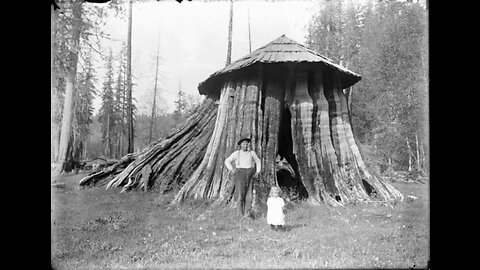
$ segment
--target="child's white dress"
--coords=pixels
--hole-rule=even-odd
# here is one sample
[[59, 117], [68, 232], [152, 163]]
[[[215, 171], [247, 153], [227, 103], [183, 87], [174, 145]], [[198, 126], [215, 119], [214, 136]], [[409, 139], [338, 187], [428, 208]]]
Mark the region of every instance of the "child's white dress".
[[269, 197], [267, 201], [267, 223], [271, 225], [284, 225], [285, 223], [285, 216], [283, 210], [284, 204], [285, 206], [284, 200], [280, 197]]

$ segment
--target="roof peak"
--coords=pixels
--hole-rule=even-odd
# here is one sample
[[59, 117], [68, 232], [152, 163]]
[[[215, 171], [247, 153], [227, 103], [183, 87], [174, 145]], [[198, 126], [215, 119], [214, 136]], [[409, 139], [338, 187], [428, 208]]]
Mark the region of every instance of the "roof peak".
[[266, 45], [274, 43], [279, 43], [279, 41], [283, 41], [281, 42], [284, 43], [286, 42], [284, 41], [290, 41], [288, 42], [285, 43], [289, 43], [296, 43], [300, 45], [300, 43], [292, 39], [287, 36], [285, 35], [287, 34], [282, 34], [282, 35], [270, 42], [266, 44]]
[[268, 64], [269, 63], [322, 63], [343, 73], [348, 77], [351, 77], [353, 82], [352, 84], [360, 80], [361, 76], [352, 72], [341, 66], [335, 63], [330, 59], [324, 56], [319, 53], [308, 48], [304, 45], [286, 36], [286, 34], [282, 34], [282, 35], [270, 42], [246, 55], [214, 73], [208, 78], [204, 82], [200, 83], [199, 88], [200, 93], [203, 93], [204, 83], [219, 75], [228, 73], [248, 67], [256, 63]]

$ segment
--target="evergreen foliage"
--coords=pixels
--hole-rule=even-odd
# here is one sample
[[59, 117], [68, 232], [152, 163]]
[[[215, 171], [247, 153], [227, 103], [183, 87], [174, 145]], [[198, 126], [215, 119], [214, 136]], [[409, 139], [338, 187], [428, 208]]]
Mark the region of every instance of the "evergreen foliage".
[[59, 9], [52, 10], [52, 68], [51, 112], [52, 136], [52, 162], [58, 162], [59, 156], [60, 134], [64, 131], [60, 130], [64, 112], [62, 108], [64, 108], [67, 76], [70, 76], [70, 85], [73, 85], [73, 99], [71, 127], [64, 132], [70, 132], [70, 140], [65, 144], [68, 144], [67, 163], [75, 162], [85, 158], [89, 149], [89, 135], [90, 125], [93, 120], [93, 99], [96, 94], [95, 84], [96, 76], [93, 67], [93, 52], [102, 57], [100, 40], [108, 37], [102, 30], [106, 18], [111, 11], [120, 16], [123, 12], [123, 7], [115, 1], [108, 5], [93, 5], [88, 3], [76, 1], [57, 1]]
[[87, 147], [89, 140], [90, 130], [89, 126], [93, 121], [93, 100], [96, 93], [95, 85], [96, 79], [95, 71], [90, 56], [87, 56], [84, 61], [83, 70], [77, 74], [77, 88], [75, 92], [74, 112], [73, 123], [73, 151], [72, 155], [75, 160], [84, 159], [86, 158]]
[[328, 57], [362, 76], [362, 80], [351, 89], [351, 115], [356, 138], [363, 144], [372, 146], [375, 154], [379, 155], [384, 169], [390, 168], [402, 170], [426, 170], [428, 166], [426, 163], [425, 150], [428, 146], [427, 135], [425, 131], [428, 120], [424, 107], [428, 98], [427, 64], [428, 60], [427, 20], [428, 12], [420, 2], [378, 1], [373, 0], [363, 3], [341, 0], [323, 0], [319, 5], [318, 11], [309, 24], [307, 40], [307, 46]]
[[115, 103], [114, 89], [113, 66], [113, 55], [110, 49], [109, 57], [107, 59], [107, 71], [103, 85], [103, 91], [101, 96], [102, 104], [100, 108], [99, 115], [99, 120], [101, 124], [102, 136], [102, 142], [105, 156], [110, 157], [113, 153], [113, 146], [115, 139], [115, 130], [118, 122], [117, 107]]

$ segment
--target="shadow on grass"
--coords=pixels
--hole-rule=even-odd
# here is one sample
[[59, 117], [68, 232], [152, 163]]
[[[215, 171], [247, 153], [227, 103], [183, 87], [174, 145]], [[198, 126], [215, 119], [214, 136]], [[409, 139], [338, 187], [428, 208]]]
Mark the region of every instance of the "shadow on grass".
[[307, 225], [305, 224], [291, 224], [287, 225], [284, 225], [282, 231], [288, 232], [300, 227], [304, 227]]

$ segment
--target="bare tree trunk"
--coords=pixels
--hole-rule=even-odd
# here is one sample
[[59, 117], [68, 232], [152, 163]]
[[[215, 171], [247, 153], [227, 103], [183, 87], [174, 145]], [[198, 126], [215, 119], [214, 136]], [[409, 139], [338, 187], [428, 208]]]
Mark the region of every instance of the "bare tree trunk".
[[68, 151], [68, 147], [70, 143], [71, 135], [72, 120], [73, 112], [73, 103], [74, 81], [74, 74], [68, 74], [66, 77], [66, 90], [63, 111], [62, 116], [63, 114], [62, 122], [60, 139], [59, 152], [59, 159], [52, 177], [55, 178], [64, 171], [64, 168], [69, 158]]
[[[55, 106], [56, 102], [55, 95], [56, 97], [56, 91], [55, 87], [56, 83], [55, 60], [55, 56], [57, 52], [55, 44], [55, 34], [57, 30], [57, 16], [55, 12], [52, 7], [50, 18], [51, 22], [50, 29], [51, 34], [50, 35], [50, 92], [51, 106]], [[55, 146], [56, 144], [53, 134], [55, 134], [58, 127], [55, 122], [54, 116], [54, 112], [53, 107], [51, 107], [50, 118], [50, 134], [51, 138], [50, 139], [51, 146], [50, 163], [54, 163], [56, 160], [55, 156], [57, 151]]]
[[248, 7], [248, 32], [249, 48], [249, 53], [251, 53], [251, 36], [250, 21], [250, 14], [249, 10], [250, 10]]
[[72, 46], [70, 51], [66, 77], [66, 89], [62, 120], [59, 150], [59, 160], [52, 175], [51, 180], [54, 181], [62, 173], [67, 162], [69, 160], [68, 149], [71, 142], [72, 121], [73, 113], [73, 101], [75, 86], [75, 79], [77, 70], [78, 56], [80, 34], [79, 23], [81, 21], [82, 11], [81, 2], [73, 2], [72, 7], [73, 21], [78, 23], [73, 23], [71, 28]]
[[154, 92], [152, 108], [151, 120], [150, 124], [149, 137], [148, 143], [150, 144], [152, 140], [152, 136], [153, 130], [155, 124], [155, 120], [156, 114], [155, 115], [156, 105], [156, 99], [157, 89], [158, 75], [159, 55], [159, 44], [157, 50], [156, 64], [155, 81]]
[[86, 141], [81, 145], [83, 145], [82, 152], [82, 159], [84, 159], [84, 161], [87, 157], [88, 152], [87, 147], [89, 139], [89, 137], [87, 134]]
[[116, 135], [116, 139], [114, 153], [115, 151], [115, 158], [118, 159], [121, 157], [120, 148], [121, 150], [121, 131], [120, 133], [117, 129]]
[[133, 115], [132, 92], [132, 82], [131, 59], [132, 35], [132, 16], [133, 0], [129, 0], [129, 13], [128, 22], [127, 45], [127, 136], [128, 138], [127, 153], [134, 153], [134, 132]]
[[420, 152], [419, 147], [420, 149], [419, 142], [417, 132], [415, 132], [415, 136], [416, 152], [416, 169], [417, 171], [421, 171], [420, 158]]
[[51, 15], [51, 163], [56, 163], [58, 160], [59, 136], [60, 127], [59, 126], [56, 119], [58, 107], [59, 105], [57, 89], [56, 90], [57, 82], [57, 74], [55, 64], [56, 56], [57, 52], [56, 41], [56, 34], [58, 21], [57, 20], [57, 13], [52, 6]]
[[420, 148], [421, 164], [421, 168], [422, 172], [426, 173], [425, 172], [427, 171], [426, 167], [426, 163], [425, 163], [426, 161], [424, 147], [424, 143], [426, 142], [422, 141]]
[[[127, 122], [128, 124], [128, 120], [126, 120], [128, 114], [127, 113], [127, 107], [128, 109], [127, 102], [127, 93], [126, 89], [123, 89], [122, 94], [122, 119], [121, 123], [122, 123], [121, 137], [121, 141], [120, 154], [123, 156], [125, 152], [125, 146], [126, 142], [128, 139], [128, 130], [126, 130], [128, 127]], [[125, 88], [126, 82], [128, 82], [126, 69], [127, 68], [123, 69], [123, 85]], [[123, 53], [124, 51], [122, 47], [122, 49], [122, 56], [123, 58]], [[123, 60], [122, 63], [124, 63]]]
[[429, 145], [429, 99], [428, 85], [429, 86], [428, 72], [427, 68], [429, 63], [425, 63], [425, 59], [428, 60], [428, 54], [426, 58], [424, 57], [422, 53], [422, 64], [423, 68], [422, 68], [425, 86], [422, 90], [424, 93], [422, 102], [423, 110], [424, 115], [422, 125], [422, 149], [424, 154], [423, 157], [424, 159], [423, 166], [428, 173], [430, 168]]
[[107, 137], [106, 138], [105, 155], [106, 157], [111, 158], [111, 146], [110, 129], [110, 111], [107, 115], [107, 129], [106, 133]]
[[233, 21], [233, 0], [230, 0], [230, 10], [228, 34], [228, 44], [227, 55], [226, 66], [228, 66], [231, 62], [232, 41], [232, 37]]
[[406, 136], [406, 143], [408, 151], [408, 171], [410, 172], [412, 169], [412, 151], [409, 141], [408, 136]]

